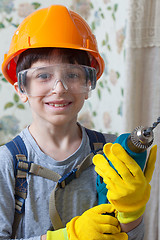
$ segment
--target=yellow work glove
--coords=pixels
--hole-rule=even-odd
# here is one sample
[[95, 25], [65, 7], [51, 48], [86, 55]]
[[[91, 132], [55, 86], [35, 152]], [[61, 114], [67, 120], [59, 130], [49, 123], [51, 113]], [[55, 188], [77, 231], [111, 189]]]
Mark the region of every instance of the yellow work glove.
[[78, 216], [72, 219], [66, 226], [69, 240], [126, 240], [128, 239], [128, 235], [126, 233], [122, 232], [118, 221], [117, 218], [110, 215], [105, 215], [106, 213], [110, 213], [114, 212], [115, 214], [115, 210], [111, 204], [103, 204], [92, 208], [86, 211], [80, 216]]
[[128, 240], [128, 236], [126, 233], [122, 232], [121, 231], [120, 225], [116, 217], [114, 217], [110, 215], [106, 215], [106, 213], [112, 213], [116, 214], [115, 210], [111, 204], [104, 204], [97, 206], [90, 209], [86, 211], [80, 216], [78, 216], [74, 218], [68, 223], [67, 222], [66, 228], [61, 229], [56, 231], [48, 231], [47, 234], [47, 240]]
[[64, 229], [60, 229], [55, 231], [47, 231], [47, 240], [69, 240], [66, 228], [62, 228]]
[[108, 190], [107, 195], [108, 200], [114, 207], [118, 212], [118, 220], [122, 223], [128, 223], [133, 221], [139, 218], [143, 214], [145, 210], [145, 206], [150, 196], [150, 191], [151, 187], [149, 183], [151, 180], [154, 169], [156, 158], [157, 146], [153, 146], [150, 152], [144, 174], [141, 169], [134, 159], [130, 157], [120, 144], [116, 143], [115, 144], [109, 143], [104, 146], [103, 150], [106, 157], [111, 161], [117, 172], [109, 165], [109, 163], [103, 155], [99, 154], [95, 155], [93, 159], [93, 163], [95, 164], [95, 170], [103, 179], [105, 183]]

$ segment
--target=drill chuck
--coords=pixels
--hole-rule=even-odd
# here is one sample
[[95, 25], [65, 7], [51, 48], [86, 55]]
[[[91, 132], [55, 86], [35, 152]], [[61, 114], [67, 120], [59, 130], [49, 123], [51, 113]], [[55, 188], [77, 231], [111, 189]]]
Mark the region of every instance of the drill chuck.
[[140, 153], [145, 151], [146, 149], [152, 145], [154, 138], [153, 131], [147, 132], [147, 135], [146, 132], [148, 129], [148, 127], [138, 126], [140, 127], [135, 128], [132, 133], [128, 136], [127, 141], [128, 148], [132, 151], [136, 153]]

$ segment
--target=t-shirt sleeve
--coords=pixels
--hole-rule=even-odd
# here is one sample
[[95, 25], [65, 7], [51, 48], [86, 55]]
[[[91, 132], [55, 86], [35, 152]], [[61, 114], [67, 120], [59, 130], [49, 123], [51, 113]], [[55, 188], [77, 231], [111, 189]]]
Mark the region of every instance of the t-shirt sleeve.
[[144, 218], [141, 223], [135, 228], [126, 234], [128, 234], [128, 240], [143, 240], [144, 238]]
[[15, 189], [15, 184], [14, 171], [13, 166], [12, 157], [9, 151], [6, 147], [7, 146], [3, 146], [1, 147], [0, 148], [0, 238], [10, 238], [10, 237], [12, 233], [12, 226], [14, 218], [15, 204], [15, 198], [14, 196], [15, 192], [14, 187]]

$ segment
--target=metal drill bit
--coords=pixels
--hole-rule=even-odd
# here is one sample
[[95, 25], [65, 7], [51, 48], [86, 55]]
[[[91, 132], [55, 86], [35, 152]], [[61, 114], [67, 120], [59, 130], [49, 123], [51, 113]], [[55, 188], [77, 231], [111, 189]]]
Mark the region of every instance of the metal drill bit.
[[153, 130], [160, 122], [160, 117], [159, 117], [156, 122], [155, 121], [152, 125], [152, 127], [148, 127], [148, 128], [144, 130], [144, 134], [145, 136], [149, 136], [150, 134]]

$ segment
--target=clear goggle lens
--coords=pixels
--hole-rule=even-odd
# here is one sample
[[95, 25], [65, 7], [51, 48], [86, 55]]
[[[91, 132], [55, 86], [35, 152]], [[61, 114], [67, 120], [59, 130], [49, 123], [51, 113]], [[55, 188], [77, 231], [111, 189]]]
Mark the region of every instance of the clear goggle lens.
[[86, 66], [73, 64], [56, 64], [51, 66], [43, 67], [32, 68], [25, 70], [24, 70], [18, 73], [18, 83], [21, 93], [27, 94], [29, 96], [44, 96], [49, 95], [53, 92], [56, 92], [57, 85], [60, 81], [65, 90], [70, 92], [79, 94], [80, 93], [85, 93], [95, 88], [96, 84], [96, 71], [94, 68]]

